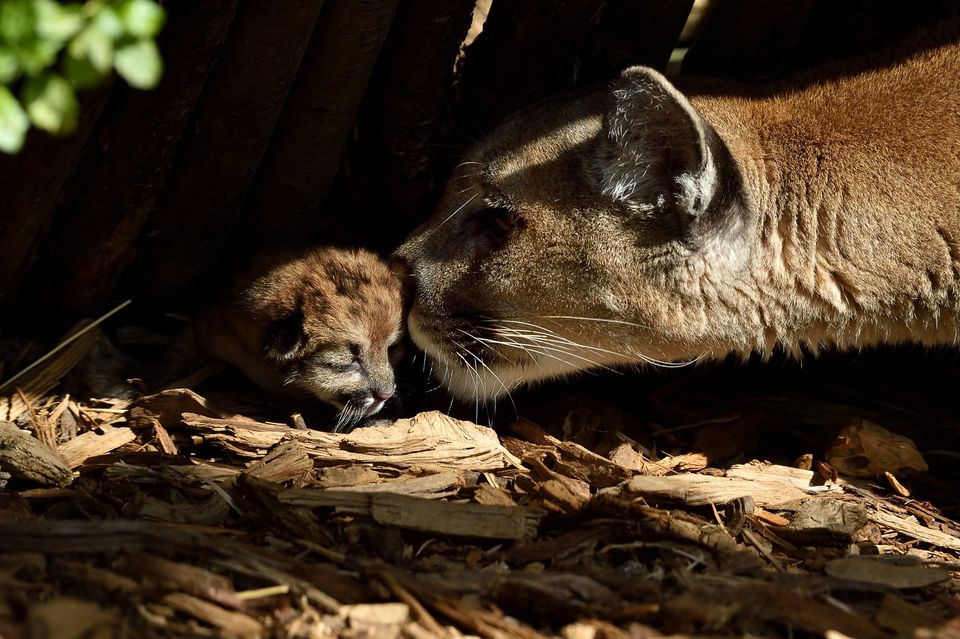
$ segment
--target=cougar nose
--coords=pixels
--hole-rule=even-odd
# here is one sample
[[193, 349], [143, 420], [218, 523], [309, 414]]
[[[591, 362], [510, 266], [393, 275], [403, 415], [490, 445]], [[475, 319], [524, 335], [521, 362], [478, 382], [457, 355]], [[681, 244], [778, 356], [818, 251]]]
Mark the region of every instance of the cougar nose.
[[394, 395], [395, 389], [378, 389], [372, 391], [372, 395], [375, 400], [380, 401], [385, 401], [389, 399]]

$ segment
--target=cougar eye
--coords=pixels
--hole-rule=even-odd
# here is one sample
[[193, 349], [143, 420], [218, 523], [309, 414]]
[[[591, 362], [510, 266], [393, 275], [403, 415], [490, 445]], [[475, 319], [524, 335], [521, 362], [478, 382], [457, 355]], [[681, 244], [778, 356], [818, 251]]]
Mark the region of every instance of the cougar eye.
[[506, 240], [517, 228], [519, 219], [516, 213], [508, 209], [501, 207], [492, 207], [482, 211], [478, 217], [478, 225], [481, 230], [497, 241], [502, 242]]

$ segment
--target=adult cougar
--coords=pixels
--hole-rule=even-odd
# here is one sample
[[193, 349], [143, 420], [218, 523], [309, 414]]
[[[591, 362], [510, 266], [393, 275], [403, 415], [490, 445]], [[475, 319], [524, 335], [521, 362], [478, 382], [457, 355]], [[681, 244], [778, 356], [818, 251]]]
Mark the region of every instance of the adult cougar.
[[679, 363], [701, 358], [837, 345], [843, 347], [912, 341], [930, 345], [957, 343], [960, 270], [960, 45], [951, 44], [913, 55], [900, 63], [850, 76], [747, 90], [712, 83], [708, 92], [691, 85], [683, 94], [655, 70], [629, 68], [613, 86], [579, 98], [544, 105], [504, 124], [468, 155], [454, 174], [438, 212], [399, 249], [416, 279], [415, 299], [408, 323], [412, 338], [437, 363], [449, 390], [464, 398], [494, 396], [523, 382], [592, 367], [646, 362]]

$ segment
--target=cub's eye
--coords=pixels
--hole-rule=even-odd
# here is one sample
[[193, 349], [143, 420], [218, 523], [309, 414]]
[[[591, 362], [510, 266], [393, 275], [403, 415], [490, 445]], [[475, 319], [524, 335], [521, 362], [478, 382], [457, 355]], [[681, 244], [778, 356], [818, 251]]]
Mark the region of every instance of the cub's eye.
[[519, 224], [519, 217], [515, 212], [503, 207], [492, 207], [480, 211], [477, 217], [477, 224], [480, 231], [486, 234], [492, 239], [501, 243], [505, 241], [514, 233]]
[[351, 355], [355, 360], [359, 360], [361, 357], [362, 351], [361, 347], [357, 344], [348, 344], [348, 349]]
[[308, 340], [304, 328], [302, 311], [299, 310], [287, 316], [273, 321], [267, 325], [261, 338], [261, 345], [268, 356], [280, 361], [292, 359], [307, 345]]

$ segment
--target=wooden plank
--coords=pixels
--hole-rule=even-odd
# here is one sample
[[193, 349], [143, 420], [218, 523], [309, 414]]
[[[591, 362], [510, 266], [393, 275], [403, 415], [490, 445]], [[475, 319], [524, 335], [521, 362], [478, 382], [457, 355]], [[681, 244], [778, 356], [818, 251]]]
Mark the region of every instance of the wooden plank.
[[[415, 0], [401, 2], [358, 120], [357, 141], [350, 145], [351, 188], [350, 193], [353, 209], [367, 213], [358, 217], [358, 224], [369, 225], [373, 216], [378, 227], [377, 240], [397, 242], [429, 213], [440, 194], [439, 186], [453, 157], [445, 138], [449, 124], [449, 112], [454, 92], [454, 72], [461, 45], [471, 24], [475, 2], [471, 0]], [[388, 217], [382, 213], [387, 206], [391, 212]]]
[[344, 144], [354, 123], [355, 115], [391, 23], [399, 0], [326, 0], [293, 88], [281, 115], [247, 203], [240, 232], [243, 243], [256, 246], [282, 241], [302, 241], [319, 223], [316, 213], [331, 187], [337, 174]]
[[589, 83], [598, 82], [615, 77], [625, 68], [635, 65], [651, 66], [661, 70], [665, 68], [693, 6], [693, 0], [609, 0], [602, 8], [594, 26], [587, 35], [581, 56], [580, 82]]
[[152, 217], [137, 252], [141, 254], [139, 271], [132, 276], [133, 283], [147, 292], [151, 305], [164, 308], [175, 303], [183, 305], [183, 299], [196, 291], [196, 276], [208, 272], [223, 246], [253, 182], [258, 167], [268, 145], [323, 5], [323, 0], [247, 0], [234, 19], [221, 57], [204, 89], [188, 130], [179, 148], [173, 172], [157, 207], [163, 214]]
[[745, 79], [759, 79], [780, 74], [792, 49], [796, 44], [816, 4], [815, 0], [712, 0], [705, 22], [683, 61], [683, 73], [721, 76]]
[[493, 539], [529, 539], [535, 536], [539, 520], [543, 515], [542, 511], [520, 506], [493, 506], [467, 502], [445, 502], [391, 493], [370, 493], [350, 491], [339, 489], [290, 489], [279, 494], [280, 502], [294, 505], [310, 507], [332, 507], [344, 513], [368, 516], [378, 523], [435, 534], [442, 534]]
[[43, 247], [37, 268], [32, 271], [23, 292], [27, 304], [43, 306], [56, 299], [61, 319], [94, 309], [110, 298], [124, 268], [132, 257], [134, 245], [167, 178], [178, 142], [225, 38], [238, 0], [210, 3], [177, 0], [165, 4], [170, 19], [161, 36], [161, 48], [166, 70], [158, 87], [146, 93], [126, 86], [117, 92], [106, 109], [94, 143], [82, 159], [83, 169], [75, 175], [70, 193], [57, 217], [57, 224]]
[[483, 30], [465, 52], [460, 82], [461, 98], [457, 115], [457, 125], [466, 137], [475, 137], [510, 113], [541, 98], [570, 88], [576, 83], [577, 57], [586, 33], [605, 2], [598, 0], [529, 0], [525, 2], [493, 2]]
[[[56, 138], [35, 129], [28, 134], [27, 141], [20, 153], [14, 156], [0, 153], [0, 193], [4, 193], [4, 202], [0, 217], [0, 276], [0, 302], [10, 298], [34, 255], [42, 235], [50, 224], [64, 187], [73, 173], [83, 150], [107, 101], [112, 83], [108, 82], [104, 87], [80, 95], [80, 114], [77, 130], [66, 138]], [[13, 318], [22, 314], [17, 305], [4, 305], [4, 310]]]

